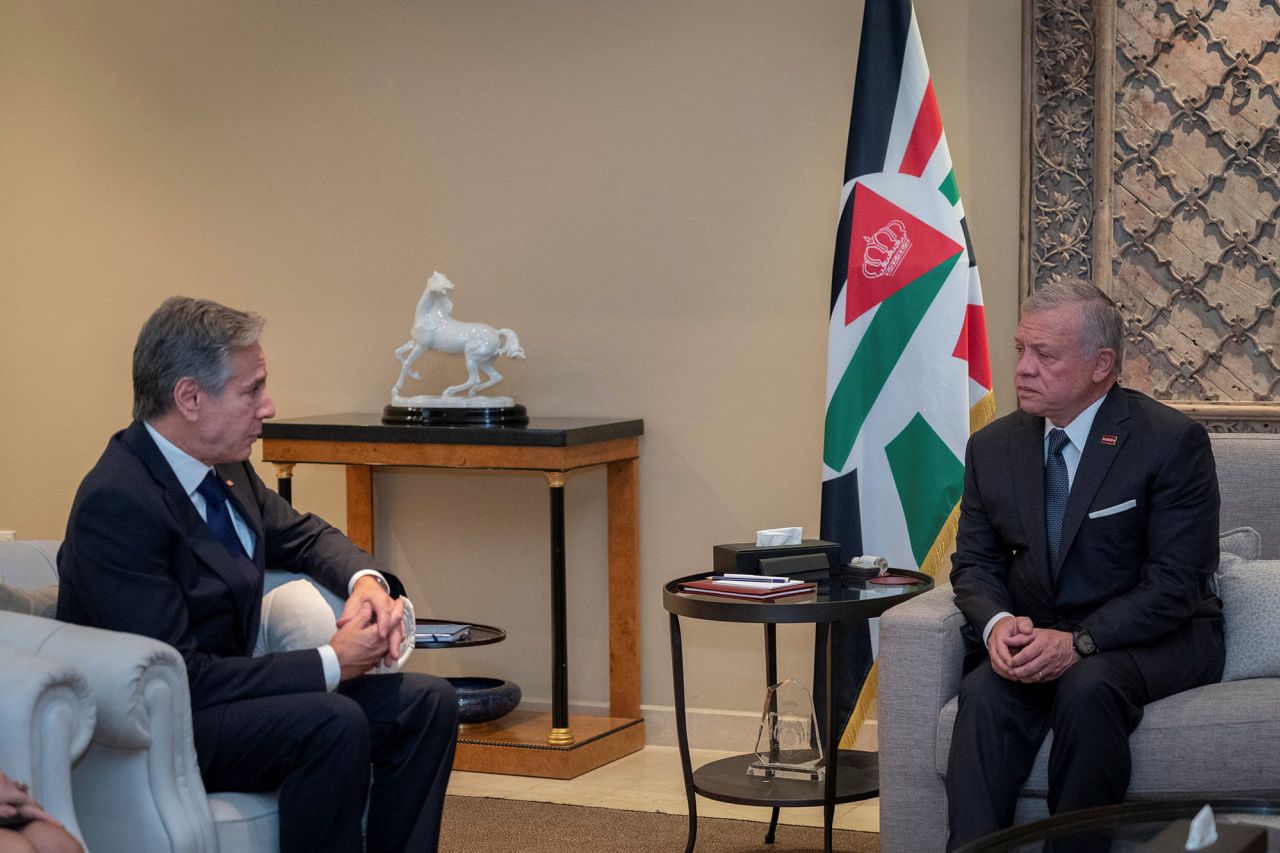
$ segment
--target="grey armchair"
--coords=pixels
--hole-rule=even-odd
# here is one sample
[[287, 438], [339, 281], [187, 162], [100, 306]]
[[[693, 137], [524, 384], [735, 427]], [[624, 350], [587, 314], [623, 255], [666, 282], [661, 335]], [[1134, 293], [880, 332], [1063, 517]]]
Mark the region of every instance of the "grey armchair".
[[[962, 665], [961, 615], [954, 605], [950, 585], [944, 585], [888, 611], [880, 622], [879, 726], [881, 847], [884, 853], [925, 853], [944, 850], [947, 832], [945, 774]], [[1264, 677], [1208, 685], [1152, 703], [1130, 741], [1133, 763], [1129, 795], [1131, 799], [1188, 798], [1215, 796], [1280, 797], [1280, 678]], [[1280, 560], [1280, 517], [1274, 496], [1280, 485], [1280, 435], [1216, 435], [1212, 436], [1222, 498], [1221, 526], [1224, 531], [1247, 525], [1261, 533], [1262, 558]], [[1021, 793], [1016, 818], [1019, 823], [1046, 816], [1048, 735]], [[1227, 639], [1230, 656], [1232, 639], [1229, 621]]]

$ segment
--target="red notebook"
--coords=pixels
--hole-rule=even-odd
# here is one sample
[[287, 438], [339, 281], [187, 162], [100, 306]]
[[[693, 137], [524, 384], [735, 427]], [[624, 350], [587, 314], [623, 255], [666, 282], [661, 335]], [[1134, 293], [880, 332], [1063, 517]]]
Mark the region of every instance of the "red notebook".
[[757, 585], [738, 585], [722, 582], [713, 583], [711, 578], [681, 583], [681, 590], [697, 594], [758, 600], [768, 600], [793, 596], [811, 592], [817, 588], [815, 583], [798, 581], [786, 584], [777, 584], [764, 589]]

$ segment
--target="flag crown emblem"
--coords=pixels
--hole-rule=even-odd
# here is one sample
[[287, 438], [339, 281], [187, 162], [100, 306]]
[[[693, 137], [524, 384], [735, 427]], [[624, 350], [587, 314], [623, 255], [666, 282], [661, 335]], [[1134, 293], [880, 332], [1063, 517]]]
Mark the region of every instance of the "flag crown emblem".
[[865, 245], [862, 263], [863, 274], [868, 278], [878, 278], [894, 274], [910, 250], [912, 243], [903, 222], [895, 219], [880, 228], [870, 237], [864, 237]]

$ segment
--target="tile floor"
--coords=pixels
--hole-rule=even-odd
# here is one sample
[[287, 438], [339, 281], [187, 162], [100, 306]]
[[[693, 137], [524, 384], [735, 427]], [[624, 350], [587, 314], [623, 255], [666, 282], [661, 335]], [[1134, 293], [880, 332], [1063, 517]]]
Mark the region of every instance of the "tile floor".
[[[642, 750], [571, 780], [557, 780], [456, 771], [452, 775], [448, 791], [450, 795], [502, 798], [686, 815], [687, 809], [678, 749], [674, 747], [648, 746]], [[835, 828], [871, 832], [879, 832], [879, 803], [877, 798], [864, 801], [836, 805]], [[700, 816], [730, 818], [768, 823], [770, 809], [724, 803], [699, 797], [696, 805]], [[780, 814], [780, 824], [822, 826], [822, 808], [784, 808]], [[707, 750], [691, 750], [693, 767], [733, 754]]]

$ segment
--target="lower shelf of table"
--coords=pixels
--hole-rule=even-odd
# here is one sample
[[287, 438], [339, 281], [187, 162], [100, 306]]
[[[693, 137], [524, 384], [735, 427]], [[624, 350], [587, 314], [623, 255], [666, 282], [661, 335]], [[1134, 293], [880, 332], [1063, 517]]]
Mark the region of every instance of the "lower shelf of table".
[[551, 721], [551, 714], [516, 710], [497, 722], [495, 727], [479, 734], [459, 735], [453, 768], [457, 770], [562, 779], [570, 779], [644, 748], [644, 720], [570, 714], [569, 727], [575, 743], [567, 745], [552, 745], [548, 743]]
[[[695, 792], [710, 799], [743, 805], [789, 807], [824, 806], [825, 781], [814, 781], [772, 778], [747, 774], [748, 767], [757, 757], [753, 754], [743, 754], [711, 762], [693, 770]], [[840, 750], [835, 803], [842, 803], [872, 798], [878, 795], [878, 753], [849, 750]]]

